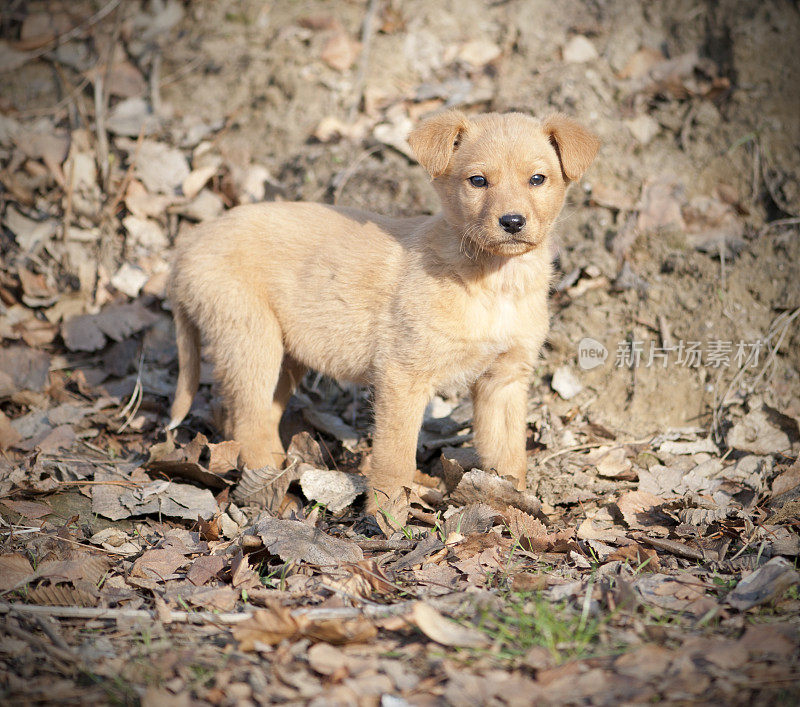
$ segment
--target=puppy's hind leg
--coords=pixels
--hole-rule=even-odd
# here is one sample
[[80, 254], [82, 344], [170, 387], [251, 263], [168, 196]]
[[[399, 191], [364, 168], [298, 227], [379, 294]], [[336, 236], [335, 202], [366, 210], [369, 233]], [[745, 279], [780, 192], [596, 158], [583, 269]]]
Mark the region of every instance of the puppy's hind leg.
[[[278, 427], [285, 402], [276, 399], [277, 390], [283, 356], [283, 347], [280, 327], [272, 312], [262, 306], [250, 315], [226, 321], [213, 336], [215, 363], [227, 404], [228, 426], [235, 440], [241, 444], [240, 460], [250, 468], [259, 468], [267, 465], [280, 467], [284, 460], [284, 452], [278, 433]], [[289, 397], [283, 393], [279, 398]]]
[[199, 384], [200, 366], [200, 335], [199, 330], [180, 305], [176, 303], [174, 310], [174, 318], [178, 353], [179, 371], [175, 396], [171, 409], [171, 418], [167, 430], [175, 429], [187, 415]]

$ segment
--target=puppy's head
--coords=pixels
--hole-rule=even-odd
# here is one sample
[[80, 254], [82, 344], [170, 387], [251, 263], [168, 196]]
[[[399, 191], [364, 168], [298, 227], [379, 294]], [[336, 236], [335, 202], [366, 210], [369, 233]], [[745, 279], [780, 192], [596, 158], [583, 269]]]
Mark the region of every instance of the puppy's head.
[[413, 130], [407, 139], [421, 165], [429, 172], [442, 202], [444, 216], [476, 250], [503, 256], [521, 255], [541, 244], [562, 206], [567, 184], [580, 178], [592, 161], [599, 147], [598, 139], [567, 116], [558, 113], [541, 121], [520, 113], [478, 115], [471, 118], [454, 111], [432, 117]]

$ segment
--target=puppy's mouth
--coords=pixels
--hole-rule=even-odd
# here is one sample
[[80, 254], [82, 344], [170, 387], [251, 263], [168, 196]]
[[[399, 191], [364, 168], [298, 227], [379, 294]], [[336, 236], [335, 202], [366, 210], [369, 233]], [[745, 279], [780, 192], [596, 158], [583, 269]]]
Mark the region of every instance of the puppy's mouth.
[[508, 234], [497, 234], [494, 238], [488, 239], [484, 246], [485, 249], [497, 255], [513, 256], [525, 253], [537, 247], [541, 243], [541, 239], [527, 231], [526, 233]]
[[512, 234], [504, 232], [499, 232], [483, 228], [474, 228], [465, 231], [462, 241], [462, 247], [468, 244], [465, 252], [471, 257], [478, 256], [481, 252], [497, 256], [510, 257], [521, 255], [539, 246], [543, 240], [527, 229], [523, 232]]
[[531, 250], [536, 247], [536, 243], [528, 239], [523, 238], [513, 237], [491, 242], [484, 245], [484, 249], [492, 254], [504, 256], [514, 256], [523, 254]]

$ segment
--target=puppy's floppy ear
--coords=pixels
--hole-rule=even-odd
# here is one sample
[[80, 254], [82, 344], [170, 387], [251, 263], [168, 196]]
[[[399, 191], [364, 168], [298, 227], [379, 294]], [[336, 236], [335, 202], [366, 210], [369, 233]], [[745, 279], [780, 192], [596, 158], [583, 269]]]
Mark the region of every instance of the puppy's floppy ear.
[[557, 113], [548, 117], [543, 121], [542, 128], [555, 149], [560, 161], [563, 173], [567, 181], [576, 181], [582, 176], [593, 160], [600, 146], [600, 141], [596, 136], [588, 131], [571, 118], [561, 113]]
[[458, 111], [450, 111], [432, 117], [426, 120], [412, 131], [408, 137], [408, 142], [419, 162], [434, 179], [443, 174], [457, 145], [460, 136], [468, 126], [468, 119], [464, 114]]

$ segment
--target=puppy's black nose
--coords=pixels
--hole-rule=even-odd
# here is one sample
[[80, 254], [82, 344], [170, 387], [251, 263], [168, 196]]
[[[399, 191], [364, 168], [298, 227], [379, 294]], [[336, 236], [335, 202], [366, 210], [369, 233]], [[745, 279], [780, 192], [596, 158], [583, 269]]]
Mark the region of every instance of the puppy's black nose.
[[520, 214], [505, 214], [499, 218], [499, 223], [504, 230], [509, 233], [517, 233], [526, 225], [526, 218]]

